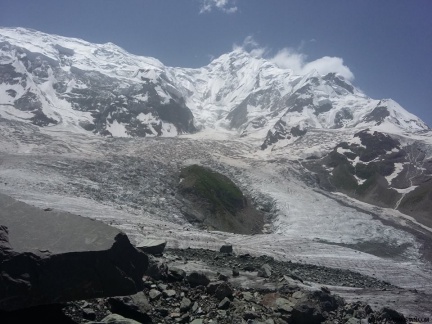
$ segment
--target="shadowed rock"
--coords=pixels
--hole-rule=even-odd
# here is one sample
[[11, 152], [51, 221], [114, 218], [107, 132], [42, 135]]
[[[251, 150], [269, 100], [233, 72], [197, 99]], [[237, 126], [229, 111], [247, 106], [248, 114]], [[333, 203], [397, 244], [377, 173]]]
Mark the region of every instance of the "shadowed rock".
[[63, 212], [44, 211], [0, 194], [0, 310], [9, 311], [39, 305], [91, 298], [126, 295], [135, 293], [143, 288], [142, 277], [148, 265], [148, 257], [133, 247], [124, 233], [101, 222]]
[[270, 277], [272, 273], [271, 270], [272, 270], [270, 265], [266, 264], [263, 264], [259, 270], [258, 269], [258, 274], [257, 274], [259, 277], [268, 278]]
[[204, 274], [203, 273], [195, 272], [191, 272], [186, 278], [186, 279], [189, 283], [191, 287], [203, 286], [207, 286], [210, 282], [209, 278]]
[[151, 309], [151, 307], [148, 300], [143, 292], [140, 292], [131, 296], [109, 298], [108, 301], [110, 305], [111, 312], [115, 313], [120, 315], [137, 321], [140, 323], [153, 323], [151, 319], [147, 314]]
[[233, 249], [232, 245], [222, 245], [220, 249], [220, 252], [223, 253], [233, 253]]
[[140, 243], [136, 245], [137, 248], [142, 251], [149, 254], [156, 255], [154, 256], [162, 255], [164, 250], [167, 243], [168, 242], [164, 240], [150, 239], [145, 239], [141, 241], [140, 242]]

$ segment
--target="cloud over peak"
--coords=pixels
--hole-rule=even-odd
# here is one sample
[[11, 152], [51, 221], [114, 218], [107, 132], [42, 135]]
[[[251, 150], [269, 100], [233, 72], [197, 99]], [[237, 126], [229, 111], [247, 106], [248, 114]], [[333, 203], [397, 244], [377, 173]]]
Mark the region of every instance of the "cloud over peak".
[[201, 3], [200, 14], [205, 13], [211, 12], [212, 10], [216, 9], [226, 13], [231, 14], [237, 12], [238, 8], [234, 4], [234, 0], [201, 0]]
[[256, 40], [255, 40], [253, 36], [247, 36], [241, 45], [235, 44], [233, 44], [233, 50], [242, 50], [249, 53], [251, 56], [259, 58], [263, 57], [268, 51], [268, 49], [264, 47], [260, 47]]
[[313, 70], [314, 70], [323, 75], [333, 72], [342, 76], [348, 80], [354, 80], [354, 75], [349, 68], [344, 63], [342, 58], [338, 57], [325, 56], [310, 62], [307, 61], [307, 55], [304, 54], [289, 48], [283, 48], [277, 52], [275, 56], [271, 57], [269, 60], [281, 68], [290, 69], [299, 74], [305, 74]]
[[335, 73], [350, 81], [354, 80], [354, 75], [347, 65], [345, 65], [343, 59], [339, 57], [335, 57], [325, 56], [309, 62], [307, 55], [299, 51], [304, 47], [304, 42], [296, 49], [286, 47], [278, 51], [275, 55], [271, 55], [269, 49], [265, 47], [260, 47], [257, 41], [251, 36], [247, 36], [241, 45], [233, 44], [233, 49], [241, 49], [251, 54], [252, 56], [261, 58], [262, 57], [277, 65], [279, 67], [285, 69], [291, 69], [295, 74], [303, 75], [313, 70], [315, 70], [322, 75], [330, 73]]

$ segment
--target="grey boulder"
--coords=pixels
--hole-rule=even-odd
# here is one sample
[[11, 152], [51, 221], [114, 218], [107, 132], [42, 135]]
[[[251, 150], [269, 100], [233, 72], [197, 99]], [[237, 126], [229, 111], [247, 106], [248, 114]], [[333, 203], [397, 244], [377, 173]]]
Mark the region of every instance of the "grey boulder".
[[127, 295], [133, 294], [143, 288], [142, 277], [148, 265], [148, 256], [134, 248], [125, 234], [118, 230], [101, 222], [63, 212], [47, 211], [25, 204], [0, 193], [0, 310], [9, 311], [39, 305], [94, 298]]
[[145, 239], [140, 241], [140, 243], [136, 245], [137, 248], [142, 251], [149, 254], [156, 255], [154, 256], [162, 255], [164, 250], [167, 243], [168, 242], [164, 240], [150, 239]]
[[220, 251], [221, 253], [225, 253], [228, 254], [233, 252], [233, 248], [232, 245], [223, 245], [222, 247], [221, 245]]

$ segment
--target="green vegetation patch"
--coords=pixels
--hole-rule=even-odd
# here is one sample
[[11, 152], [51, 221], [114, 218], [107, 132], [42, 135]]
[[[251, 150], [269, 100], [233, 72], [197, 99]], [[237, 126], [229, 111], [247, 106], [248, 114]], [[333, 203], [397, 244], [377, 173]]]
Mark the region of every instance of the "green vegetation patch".
[[201, 166], [197, 165], [192, 165], [182, 169], [180, 176], [183, 179], [181, 185], [185, 190], [191, 191], [212, 203], [213, 207], [217, 210], [227, 210], [233, 214], [246, 206], [246, 200], [241, 191], [230, 179], [223, 175]]

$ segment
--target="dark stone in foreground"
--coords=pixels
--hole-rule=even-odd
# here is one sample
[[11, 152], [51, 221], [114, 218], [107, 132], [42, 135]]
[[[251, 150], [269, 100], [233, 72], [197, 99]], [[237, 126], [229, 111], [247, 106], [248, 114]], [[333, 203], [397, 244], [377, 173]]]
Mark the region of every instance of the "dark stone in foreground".
[[235, 268], [233, 270], [232, 268], [232, 273], [233, 277], [238, 277], [239, 275], [239, 270]]
[[220, 252], [223, 253], [231, 253], [233, 252], [233, 248], [232, 245], [223, 245], [222, 247], [221, 245]]
[[233, 294], [233, 290], [229, 284], [223, 281], [216, 281], [218, 282], [213, 282], [208, 285], [206, 291], [208, 294], [213, 295], [220, 301], [227, 297], [231, 298]]
[[266, 278], [270, 278], [271, 274], [272, 274], [271, 270], [271, 266], [267, 264], [265, 264], [261, 266], [261, 267], [258, 271], [257, 275], [260, 277]]
[[230, 298], [231, 298], [233, 294], [233, 290], [230, 286], [230, 285], [224, 282], [217, 287], [215, 292], [214, 295], [218, 300], [222, 300], [227, 297]]
[[210, 282], [209, 278], [204, 274], [203, 273], [195, 272], [191, 272], [186, 278], [189, 283], [191, 287], [203, 286], [207, 286]]
[[186, 276], [186, 274], [184, 270], [175, 268], [171, 268], [167, 271], [169, 271], [168, 277], [169, 281], [182, 281]]
[[221, 309], [228, 309], [231, 303], [229, 299], [226, 297], [218, 304], [218, 308]]
[[377, 312], [377, 317], [376, 315], [377, 322], [396, 323], [406, 323], [406, 319], [403, 314], [400, 313], [394, 310], [387, 307], [383, 307], [382, 309]]
[[56, 304], [51, 305], [46, 305], [33, 307], [26, 309], [9, 312], [0, 311], [0, 323], [5, 324], [12, 324], [35, 323], [40, 323], [55, 324], [59, 323], [66, 324], [77, 324], [77, 323], [64, 314], [62, 310], [63, 306]]
[[109, 298], [108, 302], [110, 305], [112, 312], [120, 315], [137, 321], [141, 323], [153, 323], [152, 319], [146, 314], [146, 313], [152, 309], [148, 301], [143, 292], [139, 292], [138, 294], [132, 296], [122, 297]]
[[63, 212], [44, 211], [0, 194], [0, 310], [10, 311], [33, 306], [85, 299], [133, 294], [143, 288], [142, 277], [148, 265], [148, 257], [133, 247], [124, 233], [101, 222]]
[[168, 268], [166, 264], [162, 262], [157, 262], [153, 260], [150, 260], [149, 266], [146, 272], [146, 274], [154, 279], [159, 280], [164, 279], [168, 277]]
[[146, 253], [151, 254], [157, 256], [162, 255], [164, 250], [167, 243], [167, 241], [161, 240], [149, 239], [145, 239], [140, 242], [140, 243], [136, 245], [136, 248]]
[[323, 315], [313, 302], [308, 301], [295, 306], [292, 312], [292, 323], [300, 324], [304, 323], [317, 324], [322, 323], [325, 319]]

